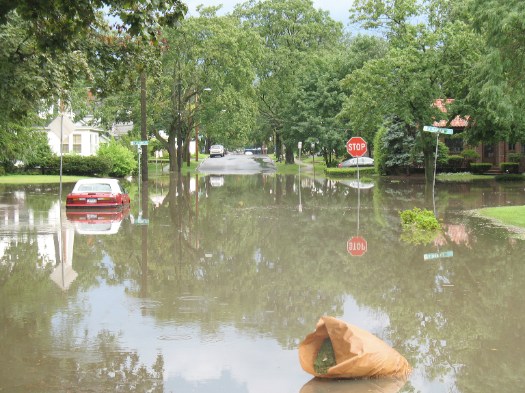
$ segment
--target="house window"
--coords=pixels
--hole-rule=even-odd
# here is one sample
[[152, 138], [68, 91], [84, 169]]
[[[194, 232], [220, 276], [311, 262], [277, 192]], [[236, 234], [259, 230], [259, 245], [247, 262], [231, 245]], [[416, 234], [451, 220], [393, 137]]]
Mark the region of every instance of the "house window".
[[62, 144], [62, 148], [61, 150], [62, 154], [70, 153], [69, 152], [69, 137], [67, 136], [63, 138]]
[[446, 146], [449, 148], [449, 153], [452, 154], [460, 154], [463, 150], [463, 139], [453, 138], [446, 138], [445, 141]]
[[73, 152], [77, 153], [81, 153], [81, 135], [73, 135]]
[[525, 143], [522, 143], [521, 146], [521, 153], [525, 154]]
[[510, 151], [514, 151], [516, 148], [516, 144], [514, 143], [508, 143], [508, 150]]

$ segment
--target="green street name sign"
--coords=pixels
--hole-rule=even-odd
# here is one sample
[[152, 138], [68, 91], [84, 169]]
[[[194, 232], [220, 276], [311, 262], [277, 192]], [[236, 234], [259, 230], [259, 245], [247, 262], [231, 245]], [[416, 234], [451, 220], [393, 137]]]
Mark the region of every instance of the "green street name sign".
[[138, 145], [136, 146], [143, 145], [148, 145], [148, 141], [147, 140], [145, 141], [131, 141], [131, 145]]
[[442, 251], [444, 252], [432, 253], [424, 254], [424, 260], [429, 260], [433, 259], [446, 258], [453, 257], [453, 251]]
[[451, 135], [453, 134], [453, 129], [448, 128], [444, 128], [431, 126], [424, 126], [423, 129], [423, 131], [431, 132], [435, 133], [439, 133]]

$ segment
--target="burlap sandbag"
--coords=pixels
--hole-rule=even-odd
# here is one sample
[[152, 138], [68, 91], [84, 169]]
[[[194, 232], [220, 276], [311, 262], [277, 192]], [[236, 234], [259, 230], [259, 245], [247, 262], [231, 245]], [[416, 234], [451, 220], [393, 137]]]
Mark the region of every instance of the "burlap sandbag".
[[[405, 358], [382, 340], [367, 331], [332, 317], [325, 316], [320, 318], [315, 331], [307, 336], [299, 346], [299, 357], [302, 368], [307, 372], [317, 377], [328, 378], [366, 378], [388, 376], [406, 378], [412, 369]], [[336, 361], [336, 365], [329, 368], [326, 374], [317, 374], [314, 369], [314, 361], [323, 342], [328, 336], [331, 340]]]

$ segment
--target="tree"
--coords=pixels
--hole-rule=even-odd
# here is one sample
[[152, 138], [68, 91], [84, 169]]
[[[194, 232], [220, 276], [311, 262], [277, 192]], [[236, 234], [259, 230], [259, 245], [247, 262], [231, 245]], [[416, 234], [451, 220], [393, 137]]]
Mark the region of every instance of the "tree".
[[293, 124], [287, 116], [293, 106], [299, 90], [298, 82], [304, 73], [311, 69], [308, 65], [314, 63], [315, 53], [334, 46], [342, 36], [342, 25], [329, 17], [328, 12], [315, 9], [311, 0], [271, 0], [259, 1], [251, 0], [237, 6], [234, 13], [243, 23], [246, 28], [256, 30], [265, 43], [264, 59], [257, 66], [257, 93], [261, 118], [259, 122], [260, 138], [264, 140], [275, 134], [276, 155], [281, 156], [281, 142], [286, 145], [286, 163], [294, 163], [293, 154], [297, 141], [292, 130]]
[[[121, 86], [118, 82], [112, 84], [107, 82], [125, 74], [121, 71], [128, 65], [123, 61], [137, 54], [137, 49], [144, 45], [122, 45], [122, 37], [140, 37], [139, 43], [156, 43], [160, 26], [173, 24], [185, 14], [186, 6], [178, 0], [162, 1], [139, 0], [123, 3], [117, 0], [81, 0], [73, 3], [63, 0], [49, 0], [41, 1], [23, 0], [19, 1], [4, 1], [0, 10], [0, 36], [2, 40], [0, 47], [0, 78], [5, 82], [0, 85], [0, 139], [8, 140], [10, 136], [1, 134], [10, 132], [19, 125], [34, 122], [38, 113], [57, 103], [71, 105], [73, 90], [80, 80], [89, 81], [88, 86], [102, 96], [110, 87]], [[119, 19], [111, 27], [104, 17], [103, 8], [107, 15]], [[88, 89], [84, 88], [83, 100], [87, 101]]]
[[[417, 133], [420, 147], [424, 155], [425, 172], [427, 184], [431, 183], [433, 178], [435, 142], [431, 135], [422, 131], [423, 126], [444, 115], [434, 106], [435, 99], [460, 93], [471, 67], [470, 59], [474, 58], [478, 52], [474, 46], [476, 42], [469, 27], [452, 18], [455, 3], [437, 0], [428, 0], [420, 3], [415, 0], [408, 0], [392, 3], [379, 0], [358, 0], [353, 9], [353, 21], [364, 23], [362, 27], [380, 29], [388, 39], [390, 44], [388, 53], [384, 58], [371, 60], [364, 67], [353, 72], [346, 77], [343, 83], [348, 92], [348, 98], [340, 115], [348, 119], [353, 128], [367, 130], [372, 140], [375, 133], [387, 118], [397, 117], [401, 122], [413, 128], [412, 133]], [[411, 21], [425, 18], [428, 22], [415, 24]]]
[[522, 2], [515, 0], [502, 2], [491, 0], [486, 1], [472, 0], [467, 3], [466, 11], [468, 16], [464, 18], [472, 23], [475, 30], [479, 35], [480, 46], [483, 54], [473, 65], [473, 71], [470, 81], [470, 90], [463, 101], [458, 103], [458, 109], [469, 114], [472, 120], [471, 130], [469, 134], [469, 142], [473, 143], [481, 141], [494, 142], [504, 140], [512, 142], [525, 140], [525, 79], [523, 73], [525, 62], [525, 28], [523, 24], [525, 13]]
[[[258, 37], [252, 32], [241, 29], [236, 19], [228, 16], [219, 17], [215, 15], [216, 8], [200, 9], [202, 15], [184, 20], [176, 29], [169, 29], [164, 32], [168, 47], [162, 58], [162, 70], [158, 81], [153, 87], [150, 100], [156, 103], [152, 109], [151, 116], [154, 120], [153, 131], [156, 137], [166, 148], [170, 157], [170, 171], [180, 171], [184, 154], [188, 155], [189, 151], [183, 151], [183, 146], [187, 148], [197, 125], [205, 137], [208, 144], [225, 140], [232, 140], [241, 143], [254, 124], [256, 110], [253, 97], [253, 86], [255, 75], [253, 64], [258, 63], [260, 43]], [[165, 131], [169, 137], [163, 138], [160, 130]]]

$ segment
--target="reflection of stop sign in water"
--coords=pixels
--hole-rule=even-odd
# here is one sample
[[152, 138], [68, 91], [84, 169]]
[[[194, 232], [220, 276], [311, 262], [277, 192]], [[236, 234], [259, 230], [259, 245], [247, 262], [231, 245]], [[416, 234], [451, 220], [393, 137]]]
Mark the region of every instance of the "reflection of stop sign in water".
[[347, 252], [353, 256], [362, 256], [367, 250], [367, 242], [363, 237], [359, 236], [355, 236], [353, 237], [347, 241]]
[[346, 144], [347, 152], [353, 157], [360, 157], [364, 155], [366, 153], [367, 149], [367, 144], [365, 140], [363, 138], [359, 137], [353, 137], [348, 140]]

